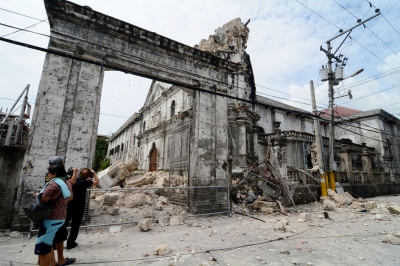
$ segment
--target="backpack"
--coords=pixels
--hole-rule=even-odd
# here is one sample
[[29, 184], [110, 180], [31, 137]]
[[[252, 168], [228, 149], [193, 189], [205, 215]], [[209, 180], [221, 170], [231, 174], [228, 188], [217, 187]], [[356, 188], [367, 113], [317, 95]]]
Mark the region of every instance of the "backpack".
[[28, 205], [28, 206], [23, 208], [24, 212], [27, 217], [34, 225], [38, 225], [40, 222], [49, 217], [54, 207], [54, 205], [57, 201], [62, 195], [61, 189], [60, 187], [60, 192], [61, 192], [58, 198], [53, 202], [49, 201], [48, 203], [44, 204], [42, 204], [40, 198], [41, 200], [42, 193], [41, 193], [35, 198], [33, 202]]

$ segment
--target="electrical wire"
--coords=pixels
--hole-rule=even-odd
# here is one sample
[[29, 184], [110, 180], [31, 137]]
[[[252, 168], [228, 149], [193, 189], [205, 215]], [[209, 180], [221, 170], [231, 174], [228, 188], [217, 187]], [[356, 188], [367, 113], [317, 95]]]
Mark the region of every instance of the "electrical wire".
[[19, 13], [5, 9], [1, 8], [0, 9], [1, 10], [15, 14], [25, 17], [40, 21], [42, 20], [40, 19], [29, 16]]
[[[8, 34], [9, 35], [20, 31], [23, 31], [39, 35], [47, 37], [51, 37], [52, 36], [48, 35], [32, 31], [26, 30], [26, 28], [24, 29], [20, 28], [5, 24], [1, 23], [0, 24], [1, 26], [10, 27], [8, 28], [18, 29], [18, 30], [12, 33]], [[31, 28], [33, 25], [31, 26], [27, 28]], [[7, 35], [5, 35], [1, 37], [7, 36]], [[34, 25], [38, 25], [39, 24], [34, 24]]]
[[[21, 31], [25, 31], [30, 28], [34, 27], [45, 21], [47, 19], [43, 20], [39, 22], [27, 27], [22, 29], [23, 28], [19, 28], [15, 27], [12, 28], [18, 29], [18, 30], [8, 34], [1, 36], [3, 38], [5, 37]], [[1, 24], [5, 26], [7, 24]], [[7, 25], [9, 27], [13, 27], [11, 26]], [[40, 33], [35, 33], [38, 34]], [[41, 35], [43, 35], [42, 33]]]

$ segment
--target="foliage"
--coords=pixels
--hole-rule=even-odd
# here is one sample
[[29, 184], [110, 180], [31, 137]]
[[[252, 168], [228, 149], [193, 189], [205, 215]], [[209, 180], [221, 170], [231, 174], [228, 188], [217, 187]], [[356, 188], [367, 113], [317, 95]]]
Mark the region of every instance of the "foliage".
[[110, 165], [110, 161], [106, 159], [108, 148], [108, 144], [109, 146], [108, 140], [105, 138], [98, 138], [96, 144], [96, 148], [94, 157], [94, 161], [93, 168], [96, 172], [102, 170], [106, 168]]

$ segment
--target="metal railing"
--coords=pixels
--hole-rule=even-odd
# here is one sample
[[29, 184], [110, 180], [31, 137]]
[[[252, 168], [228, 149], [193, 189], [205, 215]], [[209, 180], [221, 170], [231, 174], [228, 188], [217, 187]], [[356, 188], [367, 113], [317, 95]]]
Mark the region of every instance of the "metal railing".
[[230, 201], [229, 188], [226, 186], [209, 186], [205, 187], [173, 187], [151, 188], [101, 189], [92, 189], [87, 191], [84, 215], [82, 222], [82, 227], [99, 226], [104, 226], [120, 224], [135, 224], [146, 218], [151, 218], [164, 224], [169, 222], [169, 218], [173, 216], [183, 216], [208, 215], [226, 213], [230, 212]]

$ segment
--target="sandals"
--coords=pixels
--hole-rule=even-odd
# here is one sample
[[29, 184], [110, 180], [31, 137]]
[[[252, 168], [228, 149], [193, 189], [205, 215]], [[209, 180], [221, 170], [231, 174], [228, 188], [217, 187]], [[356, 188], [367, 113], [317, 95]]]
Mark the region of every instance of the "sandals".
[[57, 263], [56, 266], [64, 266], [72, 264], [76, 261], [76, 258], [66, 258], [66, 262], [65, 260], [64, 264], [61, 264]]

